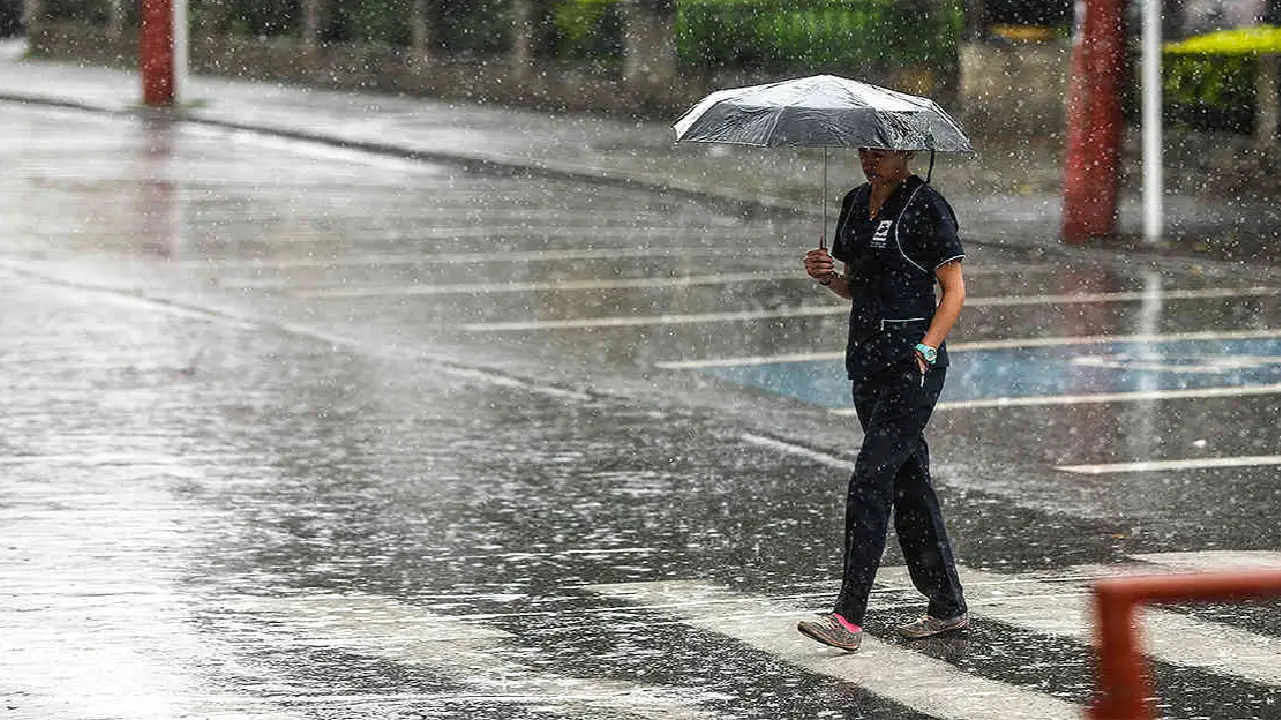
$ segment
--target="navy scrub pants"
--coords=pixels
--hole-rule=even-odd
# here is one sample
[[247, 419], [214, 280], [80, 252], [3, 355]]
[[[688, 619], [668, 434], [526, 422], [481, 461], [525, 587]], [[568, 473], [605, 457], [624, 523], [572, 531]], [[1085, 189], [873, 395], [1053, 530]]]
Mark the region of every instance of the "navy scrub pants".
[[937, 497], [930, 481], [928, 448], [923, 432], [944, 385], [946, 367], [930, 368], [923, 380], [914, 363], [907, 369], [901, 364], [853, 382], [854, 405], [865, 436], [847, 493], [843, 583], [834, 610], [854, 624], [864, 624], [870, 592], [884, 551], [891, 514], [914, 587], [929, 599], [929, 614], [938, 618], [951, 618], [967, 610]]

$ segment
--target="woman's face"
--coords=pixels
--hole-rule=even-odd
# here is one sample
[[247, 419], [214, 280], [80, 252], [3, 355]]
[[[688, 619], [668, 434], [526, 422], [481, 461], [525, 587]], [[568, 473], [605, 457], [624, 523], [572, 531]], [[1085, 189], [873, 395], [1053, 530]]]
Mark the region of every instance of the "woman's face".
[[858, 151], [860, 161], [864, 175], [869, 180], [900, 177], [907, 175], [907, 167], [908, 153], [904, 151], [899, 151], [871, 148], [862, 148]]

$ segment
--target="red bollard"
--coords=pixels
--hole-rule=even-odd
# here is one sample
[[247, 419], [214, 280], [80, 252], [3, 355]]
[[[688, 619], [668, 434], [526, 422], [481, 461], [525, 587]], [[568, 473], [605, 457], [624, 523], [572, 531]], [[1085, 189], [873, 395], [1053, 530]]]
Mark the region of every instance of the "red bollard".
[[1152, 695], [1150, 679], [1143, 674], [1143, 663], [1133, 625], [1138, 598], [1131, 591], [1133, 585], [1111, 581], [1104, 581], [1095, 585], [1096, 634], [1098, 642], [1096, 666], [1098, 697], [1090, 713], [1091, 720], [1147, 720], [1156, 716], [1147, 698]]
[[1111, 235], [1116, 229], [1118, 174], [1123, 125], [1121, 90], [1124, 66], [1124, 0], [1084, 0], [1083, 18], [1079, 16], [1069, 80], [1062, 239], [1069, 244], [1080, 244], [1092, 237]]
[[1135, 609], [1144, 602], [1237, 601], [1281, 596], [1281, 572], [1260, 570], [1256, 572], [1204, 573], [1106, 579], [1093, 584], [1097, 642], [1096, 675], [1097, 697], [1090, 711], [1091, 720], [1152, 720], [1157, 716], [1151, 700], [1155, 691], [1145, 668], [1134, 626]]
[[140, 64], [143, 86], [143, 101], [145, 105], [155, 107], [173, 106], [175, 90], [175, 69], [173, 11], [172, 0], [141, 0], [141, 31], [139, 44]]

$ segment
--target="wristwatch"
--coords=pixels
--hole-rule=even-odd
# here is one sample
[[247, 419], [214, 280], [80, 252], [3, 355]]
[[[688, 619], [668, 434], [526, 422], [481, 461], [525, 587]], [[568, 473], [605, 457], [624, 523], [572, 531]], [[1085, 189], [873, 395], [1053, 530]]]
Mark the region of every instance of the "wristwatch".
[[923, 358], [928, 365], [933, 366], [937, 360], [937, 349], [919, 342], [915, 347], [915, 350], [920, 353]]

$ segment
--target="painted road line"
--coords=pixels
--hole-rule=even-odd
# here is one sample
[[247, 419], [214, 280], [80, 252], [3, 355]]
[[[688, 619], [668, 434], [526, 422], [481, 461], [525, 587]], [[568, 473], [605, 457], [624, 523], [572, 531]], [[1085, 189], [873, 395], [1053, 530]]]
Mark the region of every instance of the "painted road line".
[[257, 633], [276, 632], [275, 643], [293, 642], [310, 647], [336, 647], [399, 663], [426, 665], [478, 691], [485, 700], [559, 707], [567, 711], [607, 707], [628, 718], [675, 718], [679, 720], [711, 720], [714, 716], [697, 708], [701, 702], [724, 699], [722, 695], [685, 688], [668, 688], [616, 680], [583, 678], [546, 673], [506, 659], [495, 649], [513, 640], [513, 635], [492, 627], [436, 614], [424, 608], [401, 603], [396, 598], [368, 595], [319, 594], [284, 597], [242, 596], [227, 600], [225, 607], [244, 618], [252, 618]]
[[967, 299], [964, 305], [974, 307], [1000, 307], [1045, 304], [1073, 304], [1090, 303], [1216, 299], [1236, 297], [1265, 297], [1281, 295], [1281, 287], [1250, 286], [1238, 288], [1212, 288], [1181, 290], [1135, 291], [1092, 293], [1048, 294], [1017, 296], [1002, 296]]
[[749, 433], [744, 433], [740, 439], [749, 444], [776, 450], [807, 459], [817, 463], [849, 472], [853, 470], [854, 462], [840, 457], [792, 443]]
[[399, 357], [404, 359], [430, 362], [434, 364], [438, 372], [465, 379], [495, 386], [515, 389], [565, 400], [588, 401], [593, 399], [590, 394], [527, 380], [482, 368], [461, 366], [434, 357], [412, 346], [400, 348], [378, 344], [369, 343], [305, 325], [290, 323], [276, 323], [267, 321], [262, 324], [296, 335], [326, 342], [336, 347], [347, 347], [379, 357]]
[[[1263, 339], [1281, 337], [1281, 329], [1257, 329], [1259, 330], [1199, 331], [1163, 334], [1078, 336], [1038, 338], [1016, 338], [949, 343], [948, 350], [952, 353], [1007, 349], [1113, 344], [1153, 344], [1185, 341]], [[821, 351], [819, 352], [791, 353], [775, 355], [669, 361], [656, 362], [655, 366], [665, 369], [700, 369], [754, 366], [781, 363], [828, 361], [845, 358], [845, 351]]]
[[684, 259], [692, 257], [720, 257], [724, 255], [724, 249], [696, 247], [650, 247], [636, 248], [574, 248], [518, 251], [504, 251], [500, 256], [490, 252], [445, 253], [412, 253], [349, 255], [338, 257], [265, 257], [250, 259], [225, 259], [187, 260], [164, 263], [169, 267], [178, 267], [190, 269], [244, 269], [370, 267], [497, 264], [519, 264], [573, 260], [662, 259]]
[[715, 313], [683, 314], [669, 314], [646, 316], [617, 316], [556, 320], [477, 323], [462, 325], [461, 329], [471, 332], [494, 332], [604, 328], [736, 322], [778, 318], [813, 316], [828, 316], [833, 314], [828, 306], [802, 306], [790, 308], [770, 310], [766, 309]]
[[843, 360], [847, 354], [843, 351], [804, 352], [762, 356], [753, 356], [722, 358], [710, 358], [691, 360], [659, 361], [653, 364], [658, 368], [667, 369], [703, 369], [737, 367], [746, 367], [773, 364]]
[[[720, 248], [647, 245], [643, 247], [601, 248], [551, 248], [543, 250], [515, 250], [496, 255], [492, 252], [360, 254], [324, 257], [320, 256], [293, 257], [267, 256], [248, 259], [209, 257], [205, 259], [189, 259], [163, 262], [166, 267], [189, 269], [263, 269], [365, 267], [406, 267], [440, 265], [511, 264], [527, 264], [543, 262], [560, 262], [568, 260], [685, 259], [696, 257], [723, 257], [725, 250]], [[1009, 272], [1005, 267], [991, 266], [969, 269], [966, 276], [987, 275]], [[765, 249], [753, 252], [753, 257], [792, 256], [791, 251]], [[1032, 270], [1047, 272], [1058, 268], [1052, 265], [1029, 265]], [[413, 241], [412, 237], [393, 236], [384, 239], [391, 241]], [[655, 235], [671, 233], [665, 230]]]
[[465, 379], [567, 400], [588, 401], [593, 399], [591, 394], [523, 379], [486, 369], [457, 365], [453, 359], [432, 356], [426, 347], [389, 347], [339, 335], [311, 326], [263, 319], [215, 308], [190, 306], [165, 298], [137, 297], [126, 289], [84, 285], [68, 279], [43, 274], [25, 264], [0, 259], [0, 273], [7, 272], [16, 279], [45, 288], [51, 287], [93, 294], [107, 300], [183, 317], [189, 317], [227, 327], [247, 330], [276, 329], [295, 335], [327, 343], [335, 347], [346, 347], [380, 357], [395, 357], [432, 363], [441, 372]]
[[[1076, 395], [983, 398], [974, 400], [941, 402], [936, 405], [936, 410], [950, 410], [1039, 406], [1052, 406], [1189, 399], [1205, 399], [1275, 394], [1281, 393], [1281, 384], [1259, 385], [1177, 390], [1124, 392]], [[833, 408], [829, 412], [839, 415], [855, 415], [854, 408]]]
[[[1174, 665], [1199, 668], [1222, 674], [1230, 674], [1268, 685], [1281, 686], [1281, 639], [1249, 632], [1232, 626], [1151, 608], [1144, 608], [1141, 621], [1141, 634], [1148, 655]], [[1037, 632], [1070, 637], [1086, 642], [1092, 642], [1092, 620], [1089, 588], [1081, 581], [1056, 582], [998, 574], [958, 567], [971, 613]], [[905, 567], [881, 568], [877, 576], [877, 583], [908, 590], [913, 587]], [[1141, 567], [1130, 565], [1119, 568], [1122, 574], [1142, 574]], [[1117, 574], [1110, 570], [1099, 577], [1113, 577]]]
[[1089, 345], [1118, 344], [1154, 344], [1186, 341], [1267, 339], [1281, 337], [1281, 329], [1252, 329], [1248, 330], [1216, 330], [1158, 334], [1116, 335], [1103, 335], [1068, 337], [1020, 338], [974, 341], [947, 345], [950, 351], [955, 352]]
[[804, 274], [791, 271], [732, 273], [709, 275], [691, 275], [672, 277], [622, 278], [606, 279], [571, 279], [525, 282], [493, 283], [471, 283], [436, 285], [411, 285], [396, 287], [344, 287], [302, 288], [290, 290], [291, 295], [302, 297], [340, 298], [418, 295], [485, 294], [657, 288], [731, 284], [735, 283], [809, 279]]
[[1233, 551], [1225, 550], [1182, 553], [1144, 554], [1131, 556], [1136, 559], [1159, 566], [1164, 569], [1187, 572], [1204, 572], [1252, 570], [1281, 570], [1281, 552], [1265, 551]]
[[[1228, 467], [1245, 467], [1281, 465], [1281, 456], [1247, 456], [1248, 457], [1213, 458], [1092, 465], [1055, 466], [1058, 471], [1081, 474], [1100, 474]], [[752, 434], [745, 434], [740, 437], [746, 443], [769, 448], [807, 459], [822, 465], [852, 472], [854, 465], [853, 461], [796, 444]]]
[[1056, 466], [1056, 470], [1070, 473], [1099, 475], [1104, 474], [1173, 471], [1218, 468], [1272, 466], [1281, 465], [1281, 456], [1241, 456], [1237, 457], [1218, 457], [1105, 464], [1093, 464]]
[[810, 671], [854, 683], [871, 692], [932, 717], [959, 720], [1009, 720], [1011, 708], [1018, 708], [1018, 716], [1045, 720], [1081, 720], [1083, 708], [1035, 691], [965, 673], [950, 664], [866, 635], [858, 653], [848, 654], [819, 645], [795, 631], [796, 622], [814, 613], [774, 600], [738, 594], [722, 587], [691, 581], [662, 582], [588, 586], [589, 590], [611, 598], [671, 614], [696, 628], [726, 636]]
[[1263, 355], [1204, 353], [1178, 357], [1181, 361], [1196, 360], [1192, 362], [1168, 362], [1161, 353], [1148, 353], [1148, 360], [1124, 355], [1080, 356], [1069, 359], [1068, 363], [1074, 367], [1135, 372], [1156, 372], [1189, 375], [1226, 375], [1242, 370], [1249, 370], [1281, 365], [1281, 355]]
[[478, 368], [453, 367], [442, 367], [439, 371], [458, 377], [476, 380], [502, 387], [513, 388], [560, 398], [581, 401], [589, 401], [593, 399], [591, 395], [581, 392], [534, 382]]
[[[355, 287], [339, 285], [293, 289], [291, 293], [304, 297], [347, 297], [500, 293], [625, 288], [641, 288], [722, 284], [779, 280], [810, 280], [805, 274], [797, 271], [774, 271], [694, 276], [639, 278], [596, 278], [507, 283], [474, 283], [388, 287], [369, 286]], [[1059, 296], [1045, 295], [1014, 297], [977, 298], [966, 301], [970, 307], [1071, 303], [1085, 296], [1068, 294]], [[1281, 294], [1281, 288], [1245, 288], [1214, 290], [1175, 291], [1161, 295], [1162, 299], [1225, 297]], [[1119, 302], [1143, 298], [1142, 293], [1113, 293]], [[834, 304], [826, 311], [833, 315], [847, 314], [849, 309]], [[1099, 298], [1091, 296], [1086, 302], [1101, 302]]]
[[[436, 222], [411, 232], [372, 232], [355, 237], [342, 235], [334, 230], [302, 230], [272, 237], [270, 244], [277, 247], [304, 247], [315, 242], [328, 244], [341, 237], [349, 249], [376, 243], [411, 245], [424, 242], [456, 245], [464, 241], [480, 246], [501, 247], [512, 239], [518, 239], [523, 243], [534, 241], [565, 241], [582, 240], [584, 245], [601, 244], [606, 240], [628, 242], [634, 247], [643, 245], [653, 239], [669, 242], [674, 236], [691, 234], [690, 227], [652, 225], [639, 229], [633, 224], [638, 220], [635, 216], [616, 224], [603, 224], [595, 219], [572, 225], [554, 222], [540, 223], [540, 217], [503, 223], [502, 219], [461, 219], [453, 207], [438, 211], [453, 216], [453, 223]], [[762, 256], [777, 257], [786, 252], [762, 250]], [[798, 267], [801, 254], [794, 253]], [[258, 245], [267, 246], [267, 241], [259, 241]], [[710, 228], [713, 234], [720, 228]]]
[[[597, 248], [552, 248], [541, 250], [513, 250], [497, 255], [492, 252], [359, 254], [325, 257], [309, 255], [305, 257], [266, 256], [254, 258], [222, 258], [188, 259], [163, 262], [166, 267], [189, 269], [260, 269], [370, 267], [495, 264], [525, 264], [571, 260], [682, 259], [697, 257], [723, 257], [724, 248], [665, 246], [647, 245], [643, 247]], [[984, 266], [967, 269], [967, 276], [982, 276], [1010, 273], [1010, 268], [1003, 266]], [[753, 251], [753, 258], [793, 256], [793, 251], [767, 248]], [[1046, 264], [1028, 264], [1015, 269], [1040, 272], [1057, 271], [1057, 266]], [[379, 239], [400, 242], [413, 242], [413, 235], [390, 235]], [[672, 232], [668, 229], [660, 229], [647, 234], [668, 237]], [[635, 230], [624, 230], [628, 233], [637, 234]]]
[[[646, 316], [608, 316], [567, 320], [522, 321], [467, 324], [462, 329], [473, 332], [490, 332], [577, 329], [732, 322], [766, 319], [836, 316], [849, 314], [849, 305], [840, 304], [715, 313], [669, 314]], [[1047, 295], [977, 298], [967, 300], [966, 305], [970, 307], [1057, 304], [1072, 302], [1132, 301], [1145, 299], [1144, 293], [1100, 293], [1087, 295]], [[1281, 288], [1252, 287], [1240, 289], [1218, 289], [1175, 291], [1160, 294], [1159, 299], [1168, 300], [1267, 295], [1271, 296], [1281, 294]]]

